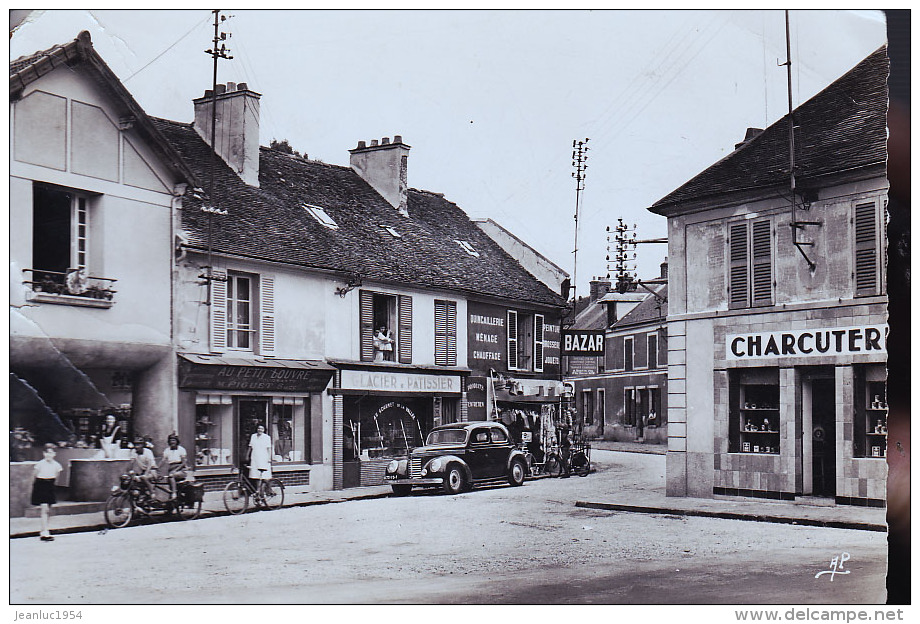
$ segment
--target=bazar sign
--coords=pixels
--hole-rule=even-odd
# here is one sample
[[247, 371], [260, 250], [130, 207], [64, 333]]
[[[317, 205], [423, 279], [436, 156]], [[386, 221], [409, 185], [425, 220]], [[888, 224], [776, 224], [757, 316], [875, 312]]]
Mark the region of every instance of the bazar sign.
[[347, 389], [382, 391], [414, 392], [433, 393], [460, 393], [460, 377], [456, 376], [370, 371], [360, 371], [342, 370], [341, 387]]
[[562, 350], [562, 355], [593, 355], [600, 356], [604, 355], [604, 330], [587, 330], [567, 329], [562, 332], [563, 345]]
[[870, 353], [884, 354], [887, 349], [885, 344], [887, 328], [885, 325], [841, 327], [726, 335], [726, 359], [731, 360], [739, 360], [776, 357], [811, 357], [831, 355], [848, 355]]

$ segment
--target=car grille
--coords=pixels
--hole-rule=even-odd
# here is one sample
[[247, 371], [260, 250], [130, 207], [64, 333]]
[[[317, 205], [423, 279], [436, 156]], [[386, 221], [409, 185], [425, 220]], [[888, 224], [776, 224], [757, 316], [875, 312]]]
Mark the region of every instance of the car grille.
[[409, 463], [409, 474], [410, 478], [416, 478], [420, 476], [422, 465], [422, 461], [421, 457], [411, 457]]

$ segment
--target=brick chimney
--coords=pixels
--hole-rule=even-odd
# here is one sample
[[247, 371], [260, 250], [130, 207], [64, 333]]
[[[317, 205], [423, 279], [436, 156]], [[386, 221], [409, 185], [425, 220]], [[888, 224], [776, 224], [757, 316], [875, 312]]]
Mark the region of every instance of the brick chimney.
[[668, 278], [668, 260], [666, 256], [664, 260], [660, 266], [660, 278], [667, 280]]
[[[216, 136], [215, 149], [218, 155], [235, 171], [247, 185], [259, 187], [259, 132], [260, 102], [261, 94], [249, 90], [246, 83], [237, 83], [217, 84], [216, 97]], [[209, 88], [202, 97], [193, 100], [195, 113], [194, 128], [210, 147], [211, 133], [213, 93]]]
[[410, 146], [403, 143], [401, 135], [394, 135], [392, 144], [387, 136], [380, 141], [372, 140], [369, 147], [365, 141], [359, 141], [356, 148], [349, 150], [351, 168], [375, 189], [383, 198], [403, 215], [408, 216], [407, 201], [408, 192], [407, 175], [407, 163]]
[[595, 301], [599, 299], [609, 292], [611, 288], [611, 280], [604, 280], [596, 277], [589, 282], [589, 301]]
[[758, 128], [748, 127], [746, 131], [744, 139], [739, 143], [735, 144], [735, 148], [736, 150], [745, 145], [758, 136], [763, 132], [763, 129]]

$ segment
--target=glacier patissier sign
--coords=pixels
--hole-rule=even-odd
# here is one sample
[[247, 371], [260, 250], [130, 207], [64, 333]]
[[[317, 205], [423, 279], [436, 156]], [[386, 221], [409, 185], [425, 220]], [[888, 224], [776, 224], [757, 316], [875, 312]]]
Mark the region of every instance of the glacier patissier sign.
[[886, 354], [887, 325], [873, 325], [867, 326], [822, 328], [742, 334], [730, 334], [726, 336], [726, 360], [744, 360], [768, 358], [784, 358], [791, 357], [802, 358], [842, 355]]

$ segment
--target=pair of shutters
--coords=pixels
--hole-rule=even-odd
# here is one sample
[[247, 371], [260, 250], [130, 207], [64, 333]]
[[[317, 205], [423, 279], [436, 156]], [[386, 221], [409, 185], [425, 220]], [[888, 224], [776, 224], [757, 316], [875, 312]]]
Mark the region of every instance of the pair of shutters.
[[879, 251], [876, 206], [875, 202], [862, 203], [855, 206], [854, 226], [855, 242], [855, 265], [854, 275], [856, 295], [873, 295], [878, 294], [880, 281], [879, 272]]
[[457, 309], [456, 302], [435, 300], [435, 364], [442, 366], [455, 366], [457, 362]]
[[[274, 277], [267, 275], [249, 275], [253, 285], [257, 286], [259, 297], [258, 301], [259, 305], [257, 313], [253, 309], [251, 316], [257, 318], [258, 334], [252, 338], [253, 351], [261, 355], [273, 355], [275, 351], [275, 332]], [[227, 283], [228, 275], [226, 271], [213, 270], [211, 283], [210, 328], [210, 338], [211, 352], [224, 352], [228, 349], [227, 342], [227, 317], [228, 313], [227, 294]]]
[[756, 306], [772, 305], [773, 299], [771, 222], [767, 219], [750, 223], [745, 222], [730, 225], [729, 238], [729, 308], [742, 308]]
[[[518, 351], [520, 339], [519, 330], [520, 329], [518, 312], [510, 309], [507, 314], [507, 340], [508, 366], [509, 370], [518, 370], [520, 365]], [[544, 316], [536, 313], [533, 318], [534, 330], [533, 359], [533, 370], [537, 372], [543, 372], [544, 356]]]
[[[398, 363], [412, 364], [412, 297], [408, 295], [397, 295], [397, 353]], [[374, 327], [374, 291], [360, 290], [359, 295], [360, 353], [361, 361], [373, 361], [374, 357], [373, 339]]]

